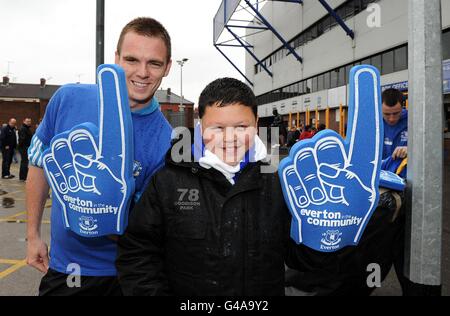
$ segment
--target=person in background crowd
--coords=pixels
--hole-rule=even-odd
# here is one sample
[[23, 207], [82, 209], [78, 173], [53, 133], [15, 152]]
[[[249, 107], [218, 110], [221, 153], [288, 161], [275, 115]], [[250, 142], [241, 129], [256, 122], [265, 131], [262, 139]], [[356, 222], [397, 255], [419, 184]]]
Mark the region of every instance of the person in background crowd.
[[287, 145], [288, 147], [292, 147], [298, 140], [300, 136], [300, 132], [295, 125], [293, 125], [287, 136]]
[[0, 136], [0, 143], [2, 154], [3, 159], [2, 164], [2, 179], [11, 179], [16, 177], [10, 173], [10, 166], [12, 162], [15, 149], [17, 145], [17, 140], [15, 128], [16, 126], [16, 118], [11, 118], [6, 126], [2, 128]]
[[301, 134], [299, 138], [300, 141], [307, 139], [313, 138], [314, 134], [312, 130], [310, 125], [306, 125], [304, 130]]
[[28, 163], [29, 165], [28, 155], [27, 151], [30, 146], [33, 134], [31, 130], [31, 126], [32, 122], [31, 118], [25, 118], [21, 127], [18, 133], [18, 150], [21, 156], [21, 162], [20, 166], [19, 179], [22, 181], [26, 181], [28, 172]]

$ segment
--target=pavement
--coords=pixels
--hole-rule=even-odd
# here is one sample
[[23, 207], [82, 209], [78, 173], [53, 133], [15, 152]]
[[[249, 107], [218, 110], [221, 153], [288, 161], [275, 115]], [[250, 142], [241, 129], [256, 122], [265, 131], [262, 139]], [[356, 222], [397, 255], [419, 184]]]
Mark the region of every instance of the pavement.
[[[40, 280], [42, 275], [39, 271], [27, 266], [25, 261], [26, 255], [26, 224], [25, 191], [25, 183], [18, 180], [18, 170], [19, 164], [12, 163], [11, 171], [16, 177], [12, 179], [0, 179], [0, 296], [32, 296], [37, 295]], [[44, 239], [48, 244], [50, 237], [50, 216], [51, 200], [47, 201], [43, 218], [42, 233]]]
[[[40, 281], [42, 275], [39, 271], [27, 266], [25, 261], [26, 253], [26, 230], [25, 183], [18, 180], [18, 164], [11, 165], [11, 173], [17, 176], [13, 179], [0, 179], [0, 276], [0, 296], [33, 296], [37, 295]], [[445, 182], [444, 186], [445, 194], [445, 199], [443, 240], [442, 273], [443, 287], [442, 294], [446, 296], [450, 296], [450, 188], [450, 168], [446, 166], [445, 173]], [[381, 285], [381, 288], [374, 291], [373, 296], [401, 296], [401, 290], [399, 284], [393, 271], [391, 272]], [[42, 237], [49, 245], [50, 235], [50, 216], [51, 200], [47, 200], [43, 218], [42, 231]]]

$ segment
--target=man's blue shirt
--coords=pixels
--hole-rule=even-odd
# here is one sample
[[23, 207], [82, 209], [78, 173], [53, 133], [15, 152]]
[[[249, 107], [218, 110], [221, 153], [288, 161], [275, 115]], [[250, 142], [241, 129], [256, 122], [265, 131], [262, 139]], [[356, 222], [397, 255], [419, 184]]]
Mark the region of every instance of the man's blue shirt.
[[388, 124], [384, 120], [384, 137], [383, 156], [383, 160], [391, 156], [396, 148], [400, 146], [407, 146], [408, 134], [408, 111], [404, 109], [402, 111], [400, 120], [396, 124], [392, 126]]

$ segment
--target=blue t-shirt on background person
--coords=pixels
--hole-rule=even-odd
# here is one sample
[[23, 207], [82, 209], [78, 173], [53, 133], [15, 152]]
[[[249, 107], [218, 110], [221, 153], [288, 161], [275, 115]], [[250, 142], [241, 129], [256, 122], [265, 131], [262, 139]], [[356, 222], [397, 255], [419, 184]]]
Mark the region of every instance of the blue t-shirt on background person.
[[384, 121], [384, 142], [382, 160], [386, 159], [392, 155], [394, 151], [397, 147], [407, 146], [408, 136], [408, 111], [403, 108], [399, 121], [393, 126], [388, 124]]
[[[64, 228], [63, 217], [63, 212], [59, 203], [55, 199], [52, 204], [51, 229], [50, 268], [61, 273], [71, 273], [67, 269], [71, 263], [79, 264], [81, 276], [116, 276], [115, 260], [117, 249], [116, 242], [108, 237], [90, 238], [81, 237]], [[71, 129], [78, 124], [88, 122], [98, 125], [98, 90], [96, 85], [65, 85], [58, 90], [48, 104], [44, 118], [36, 132], [29, 150], [29, 156], [30, 164], [42, 168], [42, 153], [49, 145], [54, 136]], [[134, 165], [135, 187], [134, 202], [138, 199], [145, 189], [152, 175], [164, 165], [165, 154], [170, 148], [172, 129], [160, 110], [157, 100], [153, 98], [148, 107], [132, 113], [134, 144]]]

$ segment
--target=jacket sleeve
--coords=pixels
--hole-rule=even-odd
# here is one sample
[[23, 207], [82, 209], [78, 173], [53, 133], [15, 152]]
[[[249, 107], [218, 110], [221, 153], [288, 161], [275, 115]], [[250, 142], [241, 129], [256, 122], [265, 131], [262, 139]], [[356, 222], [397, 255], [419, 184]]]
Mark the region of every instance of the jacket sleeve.
[[156, 180], [154, 176], [147, 189], [135, 207], [131, 212], [129, 219], [129, 223], [124, 235], [119, 238], [118, 247], [118, 256], [116, 262], [118, 273], [119, 282], [122, 288], [123, 294], [127, 296], [156, 296], [169, 295], [169, 291], [168, 282], [164, 270], [164, 234], [162, 209], [156, 188]]
[[5, 136], [5, 132], [3, 128], [0, 128], [0, 147], [4, 146], [3, 145], [3, 142], [5, 137], [4, 134]]
[[19, 138], [18, 143], [19, 147], [24, 147], [25, 145], [26, 140], [27, 136], [27, 134], [26, 129], [25, 131], [23, 127], [21, 129], [20, 127], [18, 134]]

